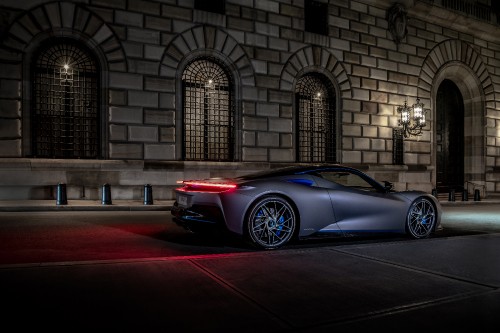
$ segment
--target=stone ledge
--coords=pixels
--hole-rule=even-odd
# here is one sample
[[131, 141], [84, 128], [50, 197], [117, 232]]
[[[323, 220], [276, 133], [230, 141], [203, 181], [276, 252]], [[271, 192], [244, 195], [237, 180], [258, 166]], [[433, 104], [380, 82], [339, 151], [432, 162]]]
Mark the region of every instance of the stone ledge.
[[144, 161], [138, 160], [96, 160], [74, 159], [42, 159], [20, 158], [0, 158], [0, 170], [57, 170], [80, 169], [85, 170], [89, 169], [110, 170], [140, 170], [144, 168]]

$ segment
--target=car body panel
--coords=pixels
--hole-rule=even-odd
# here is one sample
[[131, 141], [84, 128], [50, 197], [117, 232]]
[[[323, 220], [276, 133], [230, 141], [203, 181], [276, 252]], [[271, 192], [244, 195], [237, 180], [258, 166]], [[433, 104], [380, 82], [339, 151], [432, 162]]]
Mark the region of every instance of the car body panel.
[[[329, 190], [288, 181], [281, 177], [274, 180], [259, 180], [247, 182], [242, 189], [231, 193], [225, 193], [221, 194], [225, 219], [228, 229], [239, 234], [243, 234], [244, 220], [246, 215], [241, 212], [247, 212], [251, 205], [258, 199], [267, 195], [277, 195], [286, 198], [292, 202], [297, 210], [301, 227], [299, 232], [299, 236], [306, 236], [318, 231], [326, 225], [335, 224], [335, 219], [328, 191]], [[307, 221], [306, 227], [302, 227], [301, 221]], [[303, 176], [299, 179], [308, 179]]]
[[[212, 179], [199, 181], [214, 184], [214, 188], [199, 190], [196, 186], [176, 188], [176, 201], [172, 210], [176, 222], [189, 228], [194, 224], [209, 225], [219, 225], [236, 234], [245, 235], [246, 220], [251, 209], [258, 200], [267, 196], [275, 196], [283, 198], [293, 206], [297, 221], [297, 237], [304, 238], [321, 234], [337, 234], [348, 235], [360, 232], [390, 232], [405, 233], [407, 216], [410, 207], [416, 199], [424, 197], [435, 207], [436, 215], [435, 228], [440, 228], [441, 207], [437, 199], [425, 192], [415, 191], [398, 192], [390, 190], [357, 169], [339, 165], [323, 165], [319, 166], [297, 167], [279, 169], [232, 179]], [[328, 178], [335, 176], [344, 179], [344, 174], [365, 185], [360, 187], [335, 181]], [[216, 188], [219, 184], [233, 184], [236, 188]]]
[[[404, 231], [404, 225], [402, 226], [400, 219], [406, 214], [409, 204], [406, 199], [390, 193], [366, 192], [348, 188], [340, 190], [329, 190], [339, 228], [346, 232], [357, 231], [388, 231], [399, 232]], [[372, 223], [375, 218], [380, 223]]]

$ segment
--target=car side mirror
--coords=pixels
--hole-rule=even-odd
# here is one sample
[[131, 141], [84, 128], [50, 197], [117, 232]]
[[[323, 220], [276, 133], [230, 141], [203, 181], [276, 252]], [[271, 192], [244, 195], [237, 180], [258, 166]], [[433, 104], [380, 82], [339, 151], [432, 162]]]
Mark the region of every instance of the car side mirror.
[[388, 192], [392, 190], [393, 186], [393, 184], [391, 182], [387, 181], [383, 181], [384, 183], [384, 189]]

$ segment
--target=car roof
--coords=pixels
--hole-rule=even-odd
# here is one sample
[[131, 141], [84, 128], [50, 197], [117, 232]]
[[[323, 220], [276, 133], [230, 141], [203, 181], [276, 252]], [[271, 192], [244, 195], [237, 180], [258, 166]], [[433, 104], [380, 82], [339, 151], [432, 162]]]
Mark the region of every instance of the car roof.
[[271, 177], [275, 177], [291, 175], [295, 175], [312, 173], [328, 169], [349, 170], [359, 171], [353, 168], [337, 164], [322, 164], [320, 165], [308, 165], [290, 166], [277, 168], [263, 171], [239, 177], [236, 179], [245, 180], [252, 180]]

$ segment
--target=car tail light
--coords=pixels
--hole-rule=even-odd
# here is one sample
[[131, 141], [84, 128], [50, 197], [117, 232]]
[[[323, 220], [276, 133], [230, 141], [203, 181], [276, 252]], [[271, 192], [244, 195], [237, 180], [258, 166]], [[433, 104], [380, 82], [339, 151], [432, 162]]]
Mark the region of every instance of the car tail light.
[[228, 191], [233, 190], [237, 188], [237, 184], [229, 181], [219, 180], [186, 180], [176, 182], [185, 186], [177, 190], [188, 192], [204, 192], [219, 193]]

